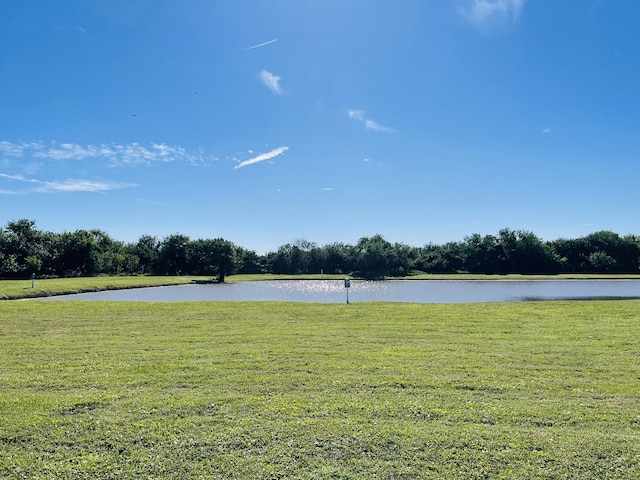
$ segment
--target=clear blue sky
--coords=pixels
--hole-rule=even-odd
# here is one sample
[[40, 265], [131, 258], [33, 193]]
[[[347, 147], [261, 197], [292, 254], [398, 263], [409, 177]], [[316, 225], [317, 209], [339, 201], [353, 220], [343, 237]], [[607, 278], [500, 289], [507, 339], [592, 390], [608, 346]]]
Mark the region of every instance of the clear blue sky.
[[56, 232], [98, 228], [118, 240], [135, 241], [142, 235], [186, 234], [192, 239], [221, 237], [261, 254], [302, 238], [322, 245], [334, 242], [355, 243], [360, 237], [380, 234], [390, 241], [416, 246], [460, 240], [473, 233], [494, 234], [504, 227], [531, 231], [546, 240], [580, 237], [599, 230], [640, 234], [640, 2], [604, 0], [242, 0], [3, 0], [0, 27], [0, 223], [28, 217], [41, 229]]

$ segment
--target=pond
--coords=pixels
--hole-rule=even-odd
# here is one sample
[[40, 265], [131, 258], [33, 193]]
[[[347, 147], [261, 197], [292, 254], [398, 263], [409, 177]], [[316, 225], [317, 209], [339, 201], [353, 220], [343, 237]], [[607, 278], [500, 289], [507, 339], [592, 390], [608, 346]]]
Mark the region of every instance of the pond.
[[640, 298], [640, 280], [607, 280], [403, 280], [369, 281], [352, 280], [347, 290], [342, 280], [305, 280], [237, 282], [221, 284], [171, 286], [109, 291], [51, 297], [46, 300], [90, 300], [167, 302], [184, 301], [259, 301], [264, 300], [329, 303], [345, 303], [348, 297], [350, 303], [376, 301], [394, 302], [437, 303], [500, 302], [547, 300], [627, 299]]

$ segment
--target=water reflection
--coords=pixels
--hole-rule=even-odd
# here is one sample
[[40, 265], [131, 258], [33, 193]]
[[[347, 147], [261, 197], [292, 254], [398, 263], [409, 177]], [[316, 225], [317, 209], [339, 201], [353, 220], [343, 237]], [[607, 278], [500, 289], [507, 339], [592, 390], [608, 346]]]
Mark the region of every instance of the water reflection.
[[[587, 299], [640, 298], [640, 280], [475, 280], [471, 281], [455, 280], [400, 280], [396, 281], [350, 281], [349, 298], [350, 303], [373, 301], [426, 303], [457, 303], [568, 299]], [[172, 302], [177, 301], [257, 301], [264, 300], [329, 303], [346, 303], [346, 291], [343, 280], [326, 280], [316, 281], [292, 280], [288, 281], [261, 281], [206, 285], [188, 285], [111, 291], [52, 297], [47, 298], [53, 300], [95, 300]]]

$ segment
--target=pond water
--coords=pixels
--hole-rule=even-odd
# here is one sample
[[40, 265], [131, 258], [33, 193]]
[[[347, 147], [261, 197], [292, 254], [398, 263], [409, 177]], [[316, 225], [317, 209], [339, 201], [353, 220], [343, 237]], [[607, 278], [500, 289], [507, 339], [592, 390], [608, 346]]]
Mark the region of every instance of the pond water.
[[[441, 280], [403, 280], [369, 281], [352, 280], [348, 291], [349, 303], [374, 301], [428, 303], [454, 303], [578, 299], [621, 299], [640, 298], [640, 280], [613, 280], [606, 280]], [[342, 280], [292, 280], [288, 281], [258, 281], [203, 285], [186, 285], [109, 291], [52, 297], [46, 300], [90, 300], [171, 302], [180, 301], [255, 301], [266, 300], [327, 303], [346, 303], [347, 291]]]

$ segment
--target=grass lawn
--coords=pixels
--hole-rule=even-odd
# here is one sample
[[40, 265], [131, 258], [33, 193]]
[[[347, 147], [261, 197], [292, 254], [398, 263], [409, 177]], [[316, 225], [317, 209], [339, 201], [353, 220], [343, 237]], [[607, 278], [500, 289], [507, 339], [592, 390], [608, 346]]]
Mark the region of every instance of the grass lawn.
[[195, 280], [207, 279], [211, 277], [183, 276], [100, 276], [98, 277], [80, 277], [45, 279], [36, 279], [32, 286], [31, 279], [17, 280], [0, 280], [0, 300], [39, 297], [52, 295], [71, 294], [107, 290], [146, 287], [187, 284]]
[[224, 478], [369, 479], [455, 478], [466, 479], [640, 479], [640, 304], [639, 300], [435, 305], [368, 303], [346, 305], [263, 302], [136, 303], [132, 302], [0, 302], [0, 479], [220, 479]]

